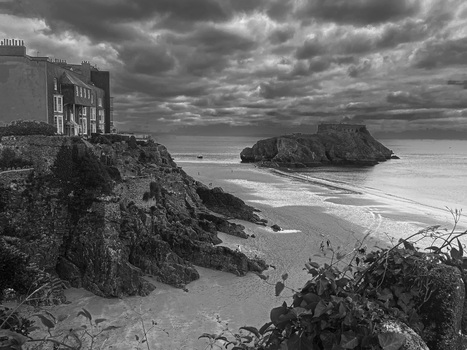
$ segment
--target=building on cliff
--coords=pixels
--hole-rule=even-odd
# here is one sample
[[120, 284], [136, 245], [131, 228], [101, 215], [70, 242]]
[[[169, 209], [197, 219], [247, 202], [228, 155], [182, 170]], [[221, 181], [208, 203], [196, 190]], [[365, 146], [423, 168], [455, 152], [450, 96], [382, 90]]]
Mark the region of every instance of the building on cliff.
[[346, 124], [340, 123], [338, 124], [322, 124], [318, 125], [318, 129], [317, 134], [321, 133], [340, 132], [357, 133], [362, 132], [368, 132], [366, 125], [352, 124]]
[[22, 40], [4, 39], [0, 41], [0, 104], [2, 108], [1, 121], [7, 123], [17, 119], [38, 120], [55, 125], [59, 134], [74, 135], [87, 135], [98, 132], [109, 133], [113, 130], [113, 103], [110, 93], [110, 72], [100, 70], [88, 61], [84, 61], [80, 64], [69, 64], [65, 60], [53, 59], [38, 56], [34, 57], [26, 54], [26, 48]]

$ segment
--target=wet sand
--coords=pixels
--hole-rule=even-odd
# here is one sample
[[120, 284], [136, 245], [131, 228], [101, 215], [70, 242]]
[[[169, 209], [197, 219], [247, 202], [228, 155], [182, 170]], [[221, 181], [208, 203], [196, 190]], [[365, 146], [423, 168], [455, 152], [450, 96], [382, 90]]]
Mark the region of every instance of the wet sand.
[[[219, 186], [260, 210], [260, 216], [268, 220], [268, 227], [237, 221], [245, 226], [248, 234], [255, 238], [243, 239], [219, 233], [222, 244], [241, 251], [250, 256], [259, 256], [275, 267], [263, 273], [269, 277], [268, 283], [251, 273], [243, 277], [198, 267], [201, 278], [187, 286], [188, 292], [155, 282], [157, 289], [146, 297], [131, 297], [123, 299], [106, 299], [97, 297], [83, 290], [69, 289], [66, 293], [71, 304], [50, 308], [52, 313], [72, 315], [63, 324], [64, 329], [82, 324], [83, 319], [74, 317], [83, 306], [97, 318], [106, 318], [112, 321], [103, 325], [111, 324], [121, 328], [107, 333], [109, 337], [103, 348], [124, 350], [138, 348], [137, 335], [141, 341], [143, 335], [141, 321], [150, 329], [153, 320], [158, 324], [148, 334], [150, 349], [206, 349], [207, 341], [196, 339], [203, 333], [220, 332], [227, 322], [232, 331], [246, 325], [260, 327], [269, 320], [269, 309], [291, 300], [292, 291], [287, 288], [279, 298], [274, 295], [274, 283], [280, 280], [283, 273], [288, 272], [287, 286], [296, 290], [303, 286], [309, 277], [303, 270], [304, 263], [310, 258], [320, 263], [329, 261], [331, 255], [324, 256], [320, 249], [321, 242], [329, 240], [334, 248], [348, 251], [369, 232], [371, 233], [366, 242], [368, 247], [389, 245], [390, 237], [398, 233], [404, 236], [427, 223], [417, 222], [424, 217], [414, 219], [411, 215], [399, 215], [374, 198], [361, 198], [356, 194], [335, 190], [331, 194], [327, 188], [297, 180], [291, 186], [290, 179], [271, 174], [268, 170], [255, 168], [250, 165], [239, 165], [182, 163], [182, 167], [189, 175], [211, 187]], [[284, 231], [274, 232], [270, 227], [273, 223], [279, 225]], [[145, 344], [139, 344], [140, 348], [146, 349]]]

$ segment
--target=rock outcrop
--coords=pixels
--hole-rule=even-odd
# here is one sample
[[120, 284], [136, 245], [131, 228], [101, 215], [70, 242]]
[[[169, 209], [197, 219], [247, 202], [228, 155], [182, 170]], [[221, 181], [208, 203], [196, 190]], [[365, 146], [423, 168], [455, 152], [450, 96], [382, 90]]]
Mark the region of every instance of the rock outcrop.
[[288, 167], [297, 168], [327, 165], [373, 165], [392, 158], [393, 152], [374, 139], [367, 130], [365, 126], [357, 126], [353, 129], [345, 127], [340, 128], [338, 124], [331, 128], [320, 128], [317, 134], [294, 134], [275, 137], [258, 141], [252, 148], [245, 148], [240, 155], [242, 162], [257, 162], [264, 166], [277, 167]]
[[211, 189], [199, 183], [198, 182], [197, 193], [205, 205], [211, 210], [217, 213], [223, 214], [227, 217], [238, 219], [255, 223], [265, 222], [265, 220], [261, 219], [255, 212], [254, 208], [247, 205], [240, 199], [228, 193], [224, 192], [222, 188], [218, 187]]
[[0, 142], [0, 153], [7, 149], [32, 166], [27, 171], [23, 169], [0, 174], [0, 240], [26, 253], [35, 264], [45, 271], [67, 281], [74, 287], [83, 287], [100, 296], [146, 295], [154, 288], [142, 277], [149, 274], [164, 283], [181, 287], [199, 277], [194, 265], [221, 270], [243, 275], [250, 271], [262, 271], [267, 267], [263, 261], [250, 259], [241, 253], [216, 245], [222, 241], [217, 236], [217, 231], [222, 230], [230, 234], [246, 237], [242, 226], [228, 222], [224, 215], [246, 219], [255, 218], [254, 209], [230, 197], [233, 206], [214, 214], [216, 207], [207, 208], [197, 193], [206, 189], [175, 164], [165, 146], [151, 142], [140, 144], [118, 140], [113, 143], [103, 137], [92, 144], [81, 139], [56, 136], [23, 136], [19, 137], [3, 137]]

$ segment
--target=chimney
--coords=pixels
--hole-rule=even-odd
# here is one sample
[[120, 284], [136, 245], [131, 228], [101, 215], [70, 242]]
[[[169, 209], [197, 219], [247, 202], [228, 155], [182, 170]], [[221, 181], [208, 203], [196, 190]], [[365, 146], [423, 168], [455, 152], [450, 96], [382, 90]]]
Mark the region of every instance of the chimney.
[[1, 43], [0, 48], [0, 56], [21, 56], [25, 57], [26, 55], [26, 48], [23, 41], [18, 39], [10, 39], [4, 38]]
[[85, 78], [86, 82], [89, 83], [91, 82], [91, 66], [89, 61], [82, 61], [81, 66], [81, 73]]

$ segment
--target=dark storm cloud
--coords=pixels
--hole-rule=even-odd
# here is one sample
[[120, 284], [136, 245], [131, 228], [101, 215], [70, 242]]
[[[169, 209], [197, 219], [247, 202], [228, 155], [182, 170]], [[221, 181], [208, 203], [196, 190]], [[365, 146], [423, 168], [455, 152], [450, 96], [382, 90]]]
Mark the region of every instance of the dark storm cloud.
[[268, 7], [266, 12], [269, 17], [276, 20], [280, 21], [284, 21], [289, 15], [290, 14], [292, 9], [293, 9], [293, 0], [271, 0]]
[[150, 42], [146, 43], [140, 43], [136, 45], [132, 44], [122, 47], [119, 51], [119, 58], [123, 61], [127, 68], [131, 73], [144, 74], [150, 75], [165, 72], [174, 68], [175, 64], [175, 60], [168, 52], [167, 48]]
[[372, 113], [355, 115], [355, 116], [351, 118], [352, 122], [364, 122], [374, 120], [384, 120], [411, 121], [427, 120], [440, 119], [445, 118], [449, 116], [449, 111], [443, 110], [442, 109], [436, 110], [423, 109], [417, 110], [407, 110], [380, 112], [373, 114]]
[[390, 23], [386, 25], [382, 34], [378, 39], [376, 43], [377, 48], [385, 48], [394, 47], [402, 43], [412, 42], [420, 40], [426, 38], [430, 33], [430, 29], [426, 23], [422, 21], [416, 21], [412, 19], [408, 19], [400, 23]]
[[174, 41], [176, 44], [185, 45], [189, 45], [203, 51], [207, 54], [211, 54], [230, 55], [236, 52], [248, 51], [253, 49], [257, 46], [254, 40], [226, 29], [214, 27], [209, 25], [202, 25], [193, 32], [188, 35]]
[[458, 65], [464, 65], [467, 61], [467, 37], [454, 40], [431, 40], [427, 42], [419, 49], [415, 53], [413, 61], [414, 66], [418, 68], [431, 69], [439, 67]]
[[406, 91], [398, 91], [396, 92], [392, 92], [388, 93], [386, 99], [388, 103], [395, 104], [416, 105], [420, 106], [421, 105], [425, 102], [418, 96], [412, 94]]
[[304, 42], [303, 45], [296, 50], [295, 57], [298, 59], [305, 59], [310, 58], [321, 55], [325, 53], [327, 49], [325, 45], [316, 36], [315, 38], [309, 39]]
[[116, 95], [124, 95], [131, 94], [138, 92], [154, 99], [158, 101], [162, 101], [179, 96], [199, 97], [204, 96], [208, 93], [209, 87], [205, 84], [196, 80], [191, 80], [185, 77], [175, 76], [167, 76], [155, 78], [151, 76], [143, 75], [137, 75], [126, 72], [120, 72], [114, 76], [112, 89]]
[[187, 57], [184, 66], [185, 71], [190, 74], [201, 76], [208, 74], [222, 71], [225, 68], [230, 64], [227, 59], [221, 55], [208, 54], [203, 51], [197, 51], [196, 52]]
[[350, 1], [346, 0], [309, 0], [303, 9], [299, 9], [301, 18], [309, 19], [310, 17], [319, 19], [325, 21], [335, 22], [349, 24], [362, 25], [375, 24], [402, 19], [416, 14], [419, 10], [420, 6], [419, 1], [403, 0], [354, 0]]
[[384, 49], [396, 47], [400, 44], [422, 40], [430, 34], [427, 25], [422, 21], [417, 21], [410, 18], [399, 23], [388, 23], [378, 27], [369, 27], [360, 29], [350, 26], [337, 27], [324, 33], [319, 31], [313, 38], [305, 40], [303, 44], [296, 49], [295, 56], [298, 59], [306, 59], [326, 54], [351, 55], [360, 55], [375, 52]]
[[[19, 36], [27, 42], [29, 54], [37, 52], [76, 62], [88, 60], [111, 72], [112, 94], [115, 98], [116, 115], [121, 125], [146, 128], [166, 126], [170, 129], [185, 125], [197, 125], [201, 129], [210, 125], [213, 132], [228, 127], [263, 128], [269, 121], [271, 132], [277, 133], [327, 121], [336, 122], [346, 116], [373, 126], [401, 128], [408, 124], [427, 125], [453, 121], [467, 105], [466, 91], [459, 86], [446, 86], [447, 79], [467, 80], [461, 72], [467, 63], [466, 14], [465, 0], [120, 0], [0, 0], [0, 33]], [[22, 31], [22, 24], [30, 29]]]
[[130, 1], [108, 0], [104, 1], [96, 0], [19, 0], [20, 4], [15, 7], [15, 11], [25, 16], [43, 18], [54, 33], [64, 30], [71, 30], [86, 35], [95, 40], [99, 41], [103, 40], [117, 42], [121, 39], [128, 39], [128, 28], [122, 27], [125, 23], [136, 21], [142, 21], [155, 19], [188, 22], [208, 21], [217, 22], [226, 21], [233, 14], [216, 0], [137, 0]]
[[358, 65], [352, 65], [348, 68], [347, 72], [350, 77], [355, 78], [366, 72], [370, 70], [372, 65], [370, 61], [368, 60], [364, 60], [363, 62]]
[[264, 83], [260, 83], [259, 92], [260, 97], [267, 99], [274, 99], [282, 97], [291, 96], [295, 96], [300, 95], [290, 84], [284, 83], [279, 83], [268, 82]]
[[295, 30], [294, 29], [289, 27], [290, 28], [285, 28], [277, 29], [271, 32], [269, 36], [269, 41], [273, 44], [281, 44], [287, 41], [293, 37], [294, 35]]

